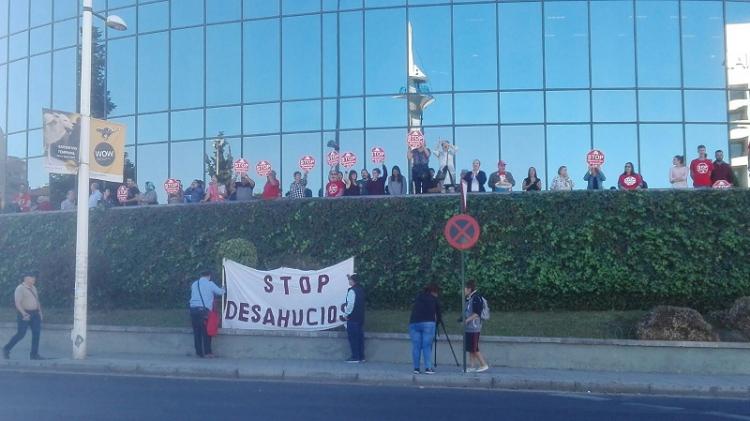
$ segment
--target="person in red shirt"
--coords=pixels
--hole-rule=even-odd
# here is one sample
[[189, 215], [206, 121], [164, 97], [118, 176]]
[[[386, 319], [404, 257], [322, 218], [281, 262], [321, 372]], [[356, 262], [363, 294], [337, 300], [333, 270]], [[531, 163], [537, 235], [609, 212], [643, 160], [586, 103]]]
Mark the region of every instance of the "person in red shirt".
[[692, 160], [690, 166], [690, 174], [695, 188], [709, 188], [712, 186], [711, 175], [714, 169], [714, 166], [711, 160], [707, 158], [706, 149], [705, 145], [698, 145], [698, 158]]
[[276, 172], [272, 170], [267, 176], [267, 181], [265, 185], [263, 190], [262, 197], [265, 200], [270, 200], [279, 198], [281, 195], [280, 183], [276, 176]]
[[28, 191], [28, 184], [22, 183], [19, 187], [19, 192], [14, 198], [13, 202], [18, 212], [30, 212], [32, 209], [32, 201], [31, 196]]
[[643, 184], [643, 180], [641, 176], [634, 171], [634, 166], [632, 162], [627, 162], [624, 168], [624, 172], [620, 176], [618, 182], [618, 187], [622, 190], [634, 190], [642, 188]]
[[329, 181], [326, 186], [326, 197], [339, 197], [343, 196], [346, 188], [345, 184], [342, 180], [343, 176], [340, 172], [333, 170], [329, 174]]
[[728, 163], [723, 160], [724, 154], [722, 150], [717, 150], [715, 153], [715, 157], [716, 159], [713, 163], [713, 170], [711, 173], [711, 181], [712, 185], [718, 181], [722, 180], [727, 182], [733, 186], [734, 175], [731, 167]]

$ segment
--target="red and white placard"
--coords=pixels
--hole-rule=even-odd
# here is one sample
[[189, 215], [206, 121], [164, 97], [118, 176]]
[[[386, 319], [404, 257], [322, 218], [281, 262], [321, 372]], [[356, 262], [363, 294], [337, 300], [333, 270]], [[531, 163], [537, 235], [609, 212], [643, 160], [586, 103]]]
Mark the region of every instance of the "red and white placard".
[[732, 184], [726, 180], [718, 180], [711, 186], [715, 189], [730, 189], [732, 186]]
[[334, 167], [340, 163], [340, 155], [338, 151], [334, 150], [331, 150], [327, 155], [327, 162], [330, 167]]
[[262, 177], [266, 177], [272, 170], [272, 166], [269, 161], [264, 160], [260, 160], [256, 165], [256, 171], [258, 175]]
[[605, 156], [602, 150], [594, 149], [587, 153], [586, 157], [586, 161], [590, 167], [600, 167], [604, 164], [605, 160]]
[[242, 158], [240, 158], [233, 163], [233, 168], [236, 174], [243, 175], [248, 173], [249, 171], [249, 163], [246, 159]]
[[169, 194], [176, 194], [178, 193], [180, 188], [180, 184], [177, 180], [169, 178], [164, 184], [164, 187], [165, 191]]
[[128, 198], [129, 188], [125, 185], [121, 185], [117, 190], [117, 196], [118, 200], [120, 203], [124, 203]]
[[385, 162], [386, 157], [385, 150], [380, 147], [376, 146], [371, 149], [371, 159], [373, 163], [378, 164]]
[[316, 164], [316, 160], [313, 156], [307, 155], [305, 155], [300, 159], [299, 164], [300, 169], [304, 171], [308, 171], [312, 170], [315, 166]]
[[341, 165], [348, 169], [349, 169], [355, 166], [357, 162], [357, 155], [352, 152], [347, 152], [342, 155], [341, 156]]
[[409, 148], [413, 150], [419, 148], [424, 145], [425, 140], [424, 135], [420, 129], [412, 129], [407, 136], [407, 143]]

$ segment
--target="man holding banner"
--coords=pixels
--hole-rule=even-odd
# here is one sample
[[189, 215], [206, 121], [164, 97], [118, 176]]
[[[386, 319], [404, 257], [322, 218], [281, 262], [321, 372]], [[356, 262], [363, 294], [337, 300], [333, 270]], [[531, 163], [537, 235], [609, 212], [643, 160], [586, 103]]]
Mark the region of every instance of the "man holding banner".
[[211, 279], [212, 273], [209, 271], [204, 271], [200, 274], [200, 278], [191, 284], [191, 295], [189, 303], [191, 320], [193, 330], [195, 351], [197, 356], [203, 358], [214, 358], [211, 347], [211, 338], [208, 334], [207, 329], [207, 322], [209, 314], [213, 310], [214, 296], [221, 296], [225, 293], [224, 289], [217, 286]]
[[365, 362], [364, 351], [364, 332], [363, 328], [365, 317], [365, 295], [364, 290], [359, 283], [358, 275], [356, 273], [347, 275], [349, 281], [350, 287], [347, 293], [344, 311], [346, 317], [347, 323], [346, 327], [351, 351], [351, 357], [346, 361], [349, 363], [361, 363]]

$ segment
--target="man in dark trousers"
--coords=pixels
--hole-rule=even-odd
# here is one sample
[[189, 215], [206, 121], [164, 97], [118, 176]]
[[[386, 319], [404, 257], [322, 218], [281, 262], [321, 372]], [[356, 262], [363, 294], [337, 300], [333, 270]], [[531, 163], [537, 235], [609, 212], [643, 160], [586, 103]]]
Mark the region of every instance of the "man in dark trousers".
[[211, 280], [212, 274], [210, 271], [202, 271], [198, 280], [193, 282], [191, 286], [191, 297], [189, 301], [191, 321], [193, 329], [195, 350], [198, 357], [204, 358], [214, 358], [211, 347], [211, 338], [208, 334], [207, 329], [207, 324], [208, 314], [212, 311], [214, 302], [214, 297], [223, 295], [225, 291], [219, 287]]
[[365, 362], [364, 351], [364, 334], [363, 327], [365, 319], [365, 294], [364, 290], [359, 284], [359, 280], [357, 274], [351, 274], [346, 276], [349, 281], [350, 287], [347, 293], [345, 309], [344, 311], [347, 319], [347, 330], [351, 351], [351, 357], [346, 361], [349, 363], [361, 363]]
[[17, 312], [17, 333], [13, 337], [2, 349], [4, 358], [9, 359], [12, 348], [23, 339], [29, 327], [32, 332], [32, 342], [30, 355], [30, 359], [35, 360], [43, 359], [38, 353], [41, 329], [42, 315], [42, 310], [35, 285], [38, 275], [34, 272], [28, 272], [23, 275], [21, 284], [16, 287], [14, 294], [15, 305]]

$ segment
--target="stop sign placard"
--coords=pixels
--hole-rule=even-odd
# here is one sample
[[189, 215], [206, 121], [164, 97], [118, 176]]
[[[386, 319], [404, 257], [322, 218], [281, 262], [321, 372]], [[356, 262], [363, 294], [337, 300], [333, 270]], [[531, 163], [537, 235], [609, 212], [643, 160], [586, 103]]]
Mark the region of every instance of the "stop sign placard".
[[711, 186], [715, 189], [729, 189], [733, 186], [732, 185], [729, 181], [725, 180], [718, 180]]
[[334, 150], [333, 150], [327, 154], [327, 162], [330, 167], [334, 167], [339, 164], [340, 160], [340, 155], [338, 151]]
[[423, 145], [425, 140], [422, 131], [419, 129], [412, 129], [407, 136], [407, 143], [409, 148], [413, 150], [419, 148]]
[[256, 171], [259, 176], [264, 177], [268, 175], [272, 170], [272, 166], [271, 166], [270, 162], [269, 162], [265, 160], [260, 160], [256, 165]]
[[357, 161], [357, 155], [352, 152], [345, 152], [341, 157], [341, 165], [348, 169], [351, 168], [356, 165]]
[[586, 161], [589, 166], [595, 167], [599, 167], [603, 165], [605, 160], [605, 156], [603, 152], [597, 149], [592, 149], [586, 156]]
[[242, 158], [240, 158], [233, 163], [233, 168], [236, 173], [242, 175], [247, 174], [249, 171], [249, 163], [246, 159]]
[[376, 146], [371, 149], [371, 159], [373, 163], [378, 164], [383, 163], [385, 160], [385, 152], [383, 148]]
[[129, 188], [125, 185], [121, 185], [117, 190], [117, 196], [118, 200], [120, 203], [124, 203], [128, 198]]
[[165, 191], [169, 194], [175, 194], [179, 192], [180, 184], [177, 180], [169, 178], [164, 184], [164, 187]]
[[299, 164], [300, 169], [305, 170], [303, 171], [308, 171], [312, 170], [315, 166], [316, 165], [316, 161], [314, 157], [312, 156], [308, 155], [304, 156], [300, 159]]

